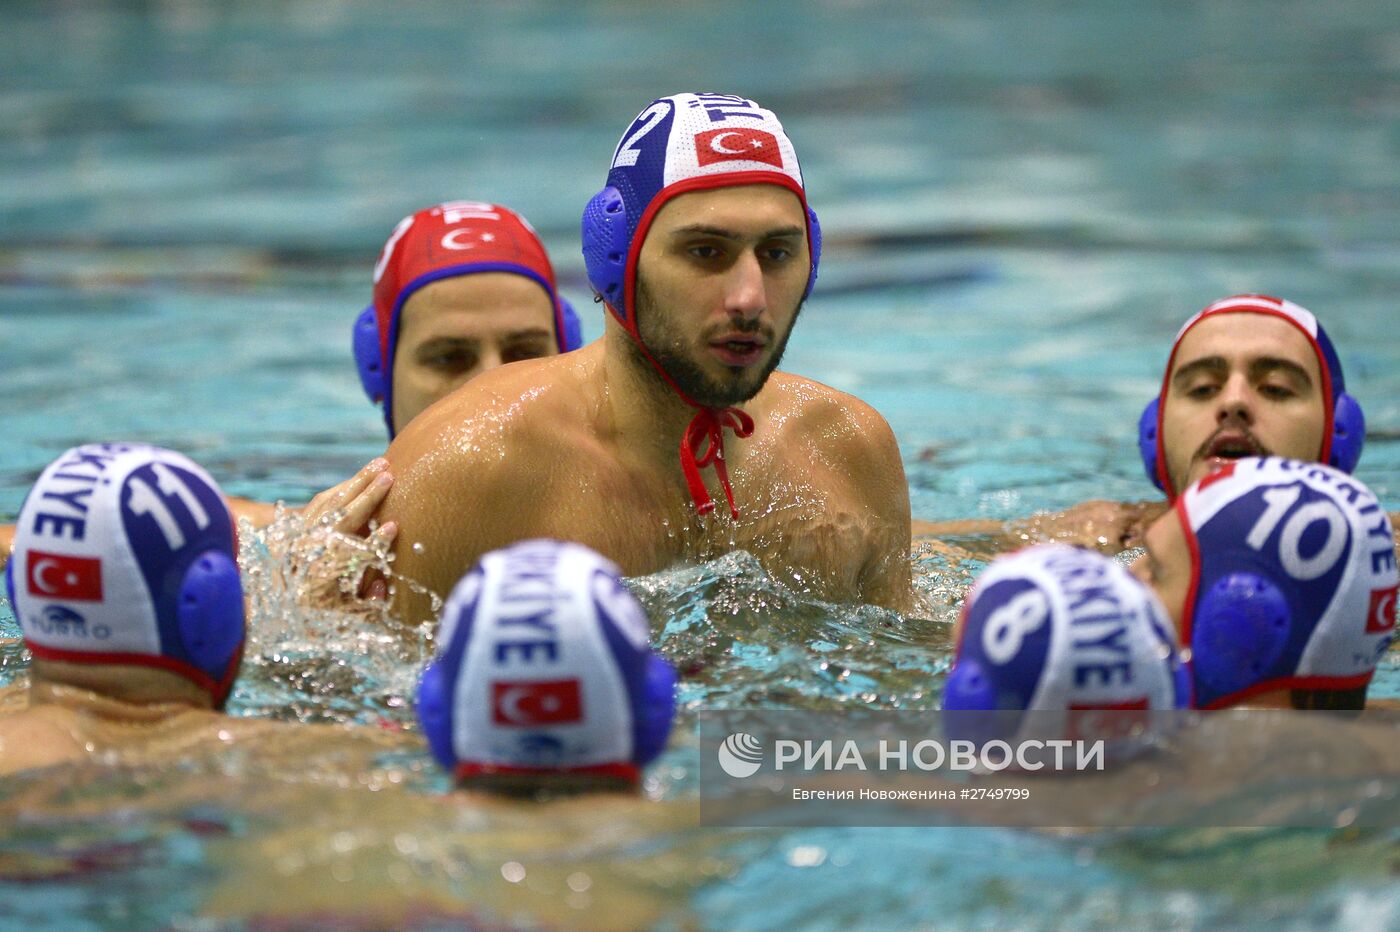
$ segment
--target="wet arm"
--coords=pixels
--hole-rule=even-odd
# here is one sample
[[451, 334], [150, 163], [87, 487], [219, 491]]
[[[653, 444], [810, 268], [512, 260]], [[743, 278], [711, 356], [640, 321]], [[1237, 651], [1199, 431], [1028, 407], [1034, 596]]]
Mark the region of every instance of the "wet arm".
[[1093, 500], [1076, 505], [1064, 511], [1037, 515], [1005, 522], [976, 519], [941, 522], [915, 522], [913, 528], [916, 538], [973, 538], [981, 541], [958, 541], [974, 553], [987, 557], [1035, 543], [1054, 542], [1090, 548], [1112, 556], [1139, 545], [1145, 528], [1165, 510], [1165, 502], [1137, 502], [1133, 503]]
[[238, 496], [227, 496], [227, 500], [230, 510], [236, 519], [247, 519], [254, 528], [262, 528], [271, 524], [275, 519], [277, 504], [262, 502]]
[[914, 606], [910, 552], [911, 522], [908, 484], [895, 437], [885, 420], [872, 409], [866, 409], [861, 432], [863, 442], [860, 449], [850, 462], [855, 467], [850, 474], [861, 477], [859, 487], [867, 497], [866, 506], [874, 517], [871, 551], [860, 574], [860, 598], [864, 602], [908, 613]]

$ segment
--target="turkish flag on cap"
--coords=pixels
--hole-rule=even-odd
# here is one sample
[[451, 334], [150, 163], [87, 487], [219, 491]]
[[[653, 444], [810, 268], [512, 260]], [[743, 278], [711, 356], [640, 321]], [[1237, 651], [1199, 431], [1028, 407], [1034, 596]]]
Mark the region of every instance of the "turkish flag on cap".
[[582, 706], [578, 679], [549, 681], [496, 681], [492, 683], [492, 719], [495, 724], [511, 726], [533, 726], [575, 723], [582, 720]]
[[734, 128], [708, 130], [695, 135], [697, 161], [699, 166], [726, 161], [755, 161], [767, 163], [783, 169], [783, 161], [776, 137], [771, 133], [757, 129], [740, 127]]
[[1391, 587], [1386, 589], [1372, 590], [1371, 595], [1366, 629], [1367, 633], [1376, 633], [1390, 631], [1395, 628], [1397, 619], [1397, 591], [1400, 587]]
[[30, 594], [48, 599], [84, 601], [101, 601], [102, 595], [101, 560], [97, 559], [54, 554], [32, 550], [28, 552], [27, 571], [28, 590]]

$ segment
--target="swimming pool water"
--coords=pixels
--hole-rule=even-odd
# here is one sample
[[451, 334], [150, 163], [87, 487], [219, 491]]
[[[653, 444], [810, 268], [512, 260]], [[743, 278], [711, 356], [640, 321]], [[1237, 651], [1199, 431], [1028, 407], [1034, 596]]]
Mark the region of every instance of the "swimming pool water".
[[[795, 141], [828, 241], [820, 282], [790, 343], [784, 367], [857, 394], [887, 416], [902, 446], [916, 518], [1014, 517], [1091, 498], [1149, 498], [1132, 432], [1179, 322], [1216, 296], [1257, 288], [1314, 308], [1330, 330], [1372, 430], [1358, 473], [1393, 511], [1400, 506], [1400, 26], [1381, 0], [1183, 4], [898, 2], [648, 4], [261, 2], [65, 6], [17, 2], [0, 13], [0, 383], [0, 520], [12, 520], [39, 469], [68, 445], [99, 439], [144, 439], [188, 452], [235, 494], [302, 501], [382, 451], [382, 422], [361, 397], [349, 359], [349, 322], [369, 298], [369, 270], [382, 240], [403, 213], [443, 198], [497, 198], [521, 209], [541, 231], [590, 338], [602, 330], [583, 281], [576, 222], [626, 121], [652, 97], [691, 88], [745, 93], [778, 110]], [[816, 602], [769, 581], [743, 554], [633, 582], [654, 616], [657, 645], [687, 671], [676, 743], [647, 781], [654, 811], [560, 816], [564, 830], [450, 801], [442, 779], [410, 741], [390, 755], [348, 746], [315, 761], [194, 759], [166, 772], [69, 770], [0, 786], [0, 928], [219, 927], [268, 920], [276, 903], [327, 918], [362, 891], [404, 925], [451, 926], [467, 907], [486, 921], [605, 923], [607, 915], [709, 927], [1329, 925], [1350, 928], [1400, 924], [1394, 837], [1301, 832], [1176, 836], [1146, 833], [1073, 841], [991, 829], [702, 831], [686, 821], [695, 783], [694, 710], [702, 707], [935, 708], [964, 574], [926, 556], [919, 577], [936, 605], [926, 620]], [[409, 635], [387, 649], [366, 624], [288, 613], [255, 618], [256, 650], [232, 704], [236, 714], [407, 725], [414, 668], [427, 645]], [[23, 653], [1, 648], [0, 682], [23, 678]], [[1400, 696], [1400, 667], [1384, 665], [1376, 691]]]

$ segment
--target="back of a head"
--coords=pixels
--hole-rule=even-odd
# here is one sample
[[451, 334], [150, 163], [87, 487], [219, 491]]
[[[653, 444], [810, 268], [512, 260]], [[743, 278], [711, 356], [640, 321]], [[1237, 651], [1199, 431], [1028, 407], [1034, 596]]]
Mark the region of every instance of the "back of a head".
[[[1059, 545], [1040, 545], [1001, 557], [985, 570], [965, 603], [954, 663], [943, 692], [944, 722], [952, 738], [1018, 740], [1027, 738], [1122, 737], [1124, 721], [1139, 727], [1143, 715], [1189, 706], [1189, 685], [1170, 634], [1170, 622], [1157, 597], [1121, 565], [1095, 552]], [[961, 715], [973, 712], [998, 713], [994, 715]]]
[[418, 716], [435, 758], [465, 786], [514, 794], [636, 789], [642, 768], [663, 751], [674, 714], [675, 671], [649, 649], [650, 631], [644, 612], [622, 583], [617, 567], [582, 545], [535, 539], [489, 553], [457, 584], [442, 611], [437, 654], [422, 675], [418, 696]]
[[68, 450], [44, 470], [21, 508], [6, 578], [12, 604], [35, 662], [153, 668], [171, 672], [193, 683], [218, 708], [226, 700], [241, 659], [245, 622], [233, 520], [220, 489], [200, 467], [178, 453], [145, 444], [89, 444]]
[[1198, 707], [1222, 708], [1274, 690], [1293, 690], [1296, 707], [1361, 708], [1365, 690], [1394, 635], [1397, 576], [1393, 531], [1383, 508], [1365, 484], [1335, 468], [1276, 457], [1241, 459], [1190, 486], [1175, 505], [1191, 557], [1191, 586], [1183, 614], [1181, 638], [1188, 645]]

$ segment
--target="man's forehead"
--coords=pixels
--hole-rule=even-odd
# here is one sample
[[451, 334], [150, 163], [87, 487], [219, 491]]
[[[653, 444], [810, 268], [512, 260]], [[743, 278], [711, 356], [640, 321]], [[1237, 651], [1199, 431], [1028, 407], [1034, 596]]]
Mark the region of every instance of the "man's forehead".
[[553, 311], [551, 300], [543, 285], [523, 275], [503, 271], [455, 276], [430, 283], [412, 294], [401, 310], [399, 327], [401, 335], [409, 331], [427, 336], [473, 333], [489, 328], [523, 329], [535, 326], [552, 327]]
[[1207, 316], [1199, 321], [1182, 337], [1175, 356], [1174, 370], [1198, 360], [1210, 357], [1219, 357], [1229, 362], [1248, 362], [1253, 359], [1266, 356], [1294, 361], [1315, 378], [1319, 375], [1317, 356], [1309, 339], [1298, 327], [1277, 315], [1240, 311]]
[[793, 191], [776, 184], [757, 183], [691, 191], [676, 196], [665, 203], [653, 222], [651, 232], [671, 233], [692, 225], [734, 228], [737, 233], [782, 228], [806, 231], [801, 201]]
[[405, 303], [401, 311], [401, 327], [414, 320], [421, 323], [445, 314], [467, 315], [496, 308], [515, 308], [524, 316], [539, 308], [547, 317], [552, 315], [552, 301], [546, 288], [534, 279], [516, 273], [494, 271], [452, 276], [431, 282], [415, 291]]

